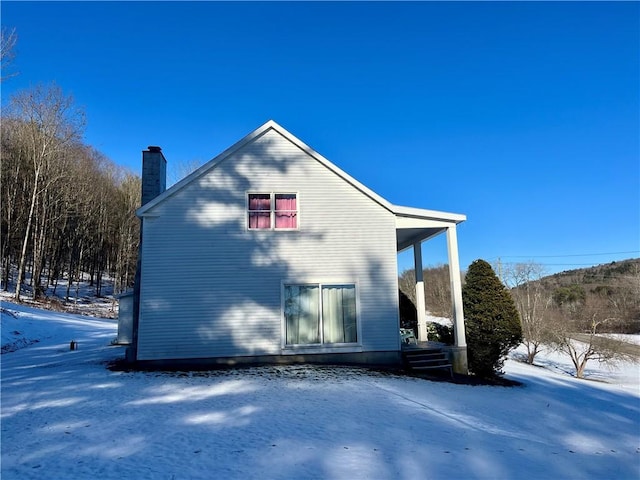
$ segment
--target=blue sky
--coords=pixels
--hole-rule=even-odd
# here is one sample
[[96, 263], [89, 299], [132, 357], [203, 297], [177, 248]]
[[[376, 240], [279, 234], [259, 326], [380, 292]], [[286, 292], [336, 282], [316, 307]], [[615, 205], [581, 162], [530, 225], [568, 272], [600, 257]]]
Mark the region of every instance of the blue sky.
[[[478, 258], [501, 262], [537, 261], [553, 272], [640, 256], [640, 4], [636, 2], [372, 2], [1, 2], [2, 26], [17, 29], [17, 56], [10, 70], [19, 74], [1, 84], [3, 104], [15, 90], [54, 81], [84, 107], [88, 119], [84, 140], [117, 163], [140, 173], [140, 151], [150, 145], [161, 145], [170, 164], [204, 163], [271, 118], [367, 186], [395, 204], [467, 214], [468, 220], [458, 228], [461, 268]], [[447, 262], [444, 237], [424, 244], [425, 264]], [[410, 267], [411, 255], [400, 255], [400, 268]]]

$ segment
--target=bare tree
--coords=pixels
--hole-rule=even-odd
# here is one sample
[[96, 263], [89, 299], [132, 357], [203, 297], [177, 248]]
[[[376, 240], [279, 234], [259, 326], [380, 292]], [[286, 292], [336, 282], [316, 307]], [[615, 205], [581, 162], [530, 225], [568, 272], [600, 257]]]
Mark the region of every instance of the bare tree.
[[139, 237], [139, 221], [135, 215], [135, 210], [140, 207], [141, 181], [139, 177], [126, 173], [117, 188], [117, 209], [115, 217], [116, 225], [117, 245], [115, 261], [115, 278], [114, 293], [119, 293], [132, 286], [136, 267]]
[[523, 335], [523, 342], [527, 350], [527, 363], [533, 364], [536, 356], [541, 350], [543, 344], [547, 338], [550, 326], [549, 314], [548, 310], [551, 303], [551, 296], [546, 290], [542, 280], [546, 273], [543, 266], [534, 262], [530, 262], [506, 266], [503, 270], [503, 280], [510, 289], [521, 319]]
[[583, 301], [572, 301], [554, 310], [554, 321], [550, 331], [550, 343], [560, 352], [569, 356], [574, 366], [576, 378], [584, 378], [585, 369], [589, 361], [595, 360], [606, 363], [613, 363], [618, 360], [627, 360], [636, 361], [635, 357], [627, 353], [622, 342], [600, 335], [604, 327], [620, 321], [620, 317], [616, 316], [610, 304], [603, 297], [595, 296], [585, 296]]
[[408, 269], [403, 271], [400, 275], [398, 279], [399, 283], [399, 288], [411, 301], [415, 306], [416, 302], [416, 286], [415, 271], [412, 269]]
[[[425, 269], [423, 273], [425, 288], [425, 302], [428, 310], [434, 315], [446, 318], [452, 319], [453, 317], [451, 298], [451, 287], [449, 266], [446, 264], [442, 264]], [[460, 275], [460, 271], [456, 274]]]
[[615, 286], [611, 288], [604, 288], [610, 302], [617, 312], [619, 312], [624, 321], [620, 331], [624, 333], [638, 333], [640, 330], [640, 263], [634, 263], [625, 268], [625, 272], [621, 274]]
[[56, 86], [35, 88], [16, 94], [3, 111], [0, 125], [2, 156], [0, 199], [0, 249], [2, 257], [2, 287], [6, 290], [15, 283], [16, 299], [20, 300], [25, 285], [30, 284], [35, 298], [52, 286], [55, 295], [59, 278], [67, 278], [67, 300], [75, 283], [77, 298], [79, 281], [87, 277], [99, 297], [103, 295], [103, 275], [108, 272], [116, 278], [115, 293], [130, 287], [135, 272], [140, 223], [134, 215], [140, 204], [140, 178], [118, 168], [100, 152], [80, 142], [83, 114]]
[[[434, 315], [446, 318], [452, 318], [449, 269], [448, 265], [444, 264], [424, 269], [423, 271], [425, 298], [426, 309]], [[415, 273], [413, 269], [409, 269], [402, 272], [399, 277], [399, 288], [415, 305], [416, 301], [416, 295], [415, 290], [416, 286]]]
[[2, 168], [0, 168], [1, 198], [0, 202], [1, 220], [2, 224], [0, 242], [2, 257], [2, 289], [8, 291], [14, 268], [18, 260], [20, 248], [20, 240], [24, 235], [23, 231], [27, 210], [27, 204], [24, 197], [24, 192], [30, 188], [29, 178], [31, 177], [28, 166], [24, 162], [20, 143], [18, 139], [21, 125], [17, 122], [3, 118], [0, 124], [1, 136]]
[[[74, 106], [72, 97], [64, 95], [59, 87], [53, 85], [48, 87], [40, 86], [19, 93], [12, 98], [8, 110], [8, 116], [21, 124], [20, 141], [25, 159], [30, 166], [31, 174], [29, 206], [18, 268], [15, 298], [19, 301], [23, 279], [28, 246], [30, 238], [39, 232], [34, 228], [34, 221], [37, 217], [39, 203], [50, 191], [54, 184], [64, 173], [64, 169], [55, 168], [64, 156], [64, 149], [78, 141], [84, 124], [84, 113]], [[34, 243], [39, 240], [34, 237]]]
[[179, 160], [171, 163], [169, 167], [168, 176], [168, 186], [172, 185], [180, 181], [189, 175], [194, 172], [203, 165], [203, 162], [199, 160], [194, 159], [189, 161], [183, 160]]
[[9, 29], [2, 27], [0, 34], [0, 71], [2, 72], [0, 76], [0, 83], [11, 77], [16, 75], [16, 73], [7, 73], [7, 68], [13, 61], [15, 57], [15, 48], [17, 41], [17, 36], [15, 28], [13, 29]]

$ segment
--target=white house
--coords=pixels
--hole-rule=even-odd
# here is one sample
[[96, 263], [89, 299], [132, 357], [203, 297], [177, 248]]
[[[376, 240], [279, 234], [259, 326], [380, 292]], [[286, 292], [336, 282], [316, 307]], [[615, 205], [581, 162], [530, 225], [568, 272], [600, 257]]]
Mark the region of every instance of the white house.
[[[139, 273], [134, 303], [133, 342], [127, 358], [142, 364], [190, 363], [225, 364], [268, 362], [337, 362], [371, 364], [394, 364], [401, 361], [399, 326], [397, 252], [413, 247], [417, 273], [422, 271], [420, 243], [446, 231], [451, 272], [459, 272], [456, 225], [467, 218], [463, 215], [393, 205], [347, 174], [276, 123], [268, 121], [177, 184], [164, 192], [166, 160], [158, 146], [143, 152], [143, 206], [136, 212], [142, 222]], [[466, 373], [466, 350], [459, 274], [451, 277], [456, 344], [453, 348], [454, 370]], [[422, 278], [417, 279], [420, 338], [426, 340]]]

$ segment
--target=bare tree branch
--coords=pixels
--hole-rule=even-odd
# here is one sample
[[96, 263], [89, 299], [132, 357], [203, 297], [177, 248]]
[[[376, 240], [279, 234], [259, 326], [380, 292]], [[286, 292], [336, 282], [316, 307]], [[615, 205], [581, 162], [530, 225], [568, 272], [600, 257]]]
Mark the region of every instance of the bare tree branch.
[[9, 30], [3, 26], [0, 33], [0, 71], [2, 72], [0, 75], [0, 82], [4, 81], [9, 78], [18, 74], [16, 73], [7, 73], [7, 67], [12, 63], [15, 58], [15, 47], [17, 43], [17, 34], [15, 28]]
[[523, 333], [523, 342], [527, 349], [527, 362], [533, 365], [535, 357], [541, 350], [542, 346], [546, 339], [549, 326], [549, 320], [548, 309], [551, 303], [551, 295], [545, 289], [542, 280], [545, 274], [545, 270], [543, 266], [534, 262], [520, 263], [504, 268], [503, 280], [511, 289], [511, 293], [520, 315]]

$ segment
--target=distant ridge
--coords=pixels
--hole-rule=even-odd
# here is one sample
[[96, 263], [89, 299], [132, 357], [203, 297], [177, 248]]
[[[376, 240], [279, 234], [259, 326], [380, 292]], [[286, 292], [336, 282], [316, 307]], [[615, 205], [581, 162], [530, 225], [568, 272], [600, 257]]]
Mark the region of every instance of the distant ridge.
[[555, 303], [558, 299], [573, 295], [586, 301], [590, 300], [592, 305], [600, 304], [603, 312], [618, 320], [607, 328], [614, 332], [635, 334], [640, 333], [640, 258], [633, 258], [590, 267], [565, 271], [544, 277], [540, 281], [545, 291], [553, 298]]
[[640, 283], [640, 258], [632, 258], [598, 265], [591, 267], [568, 270], [560, 272], [547, 276], [542, 279], [543, 282], [560, 286], [565, 286], [578, 284], [584, 286], [587, 290], [587, 286], [604, 285], [618, 286], [622, 283], [625, 284], [630, 280], [635, 280]]

